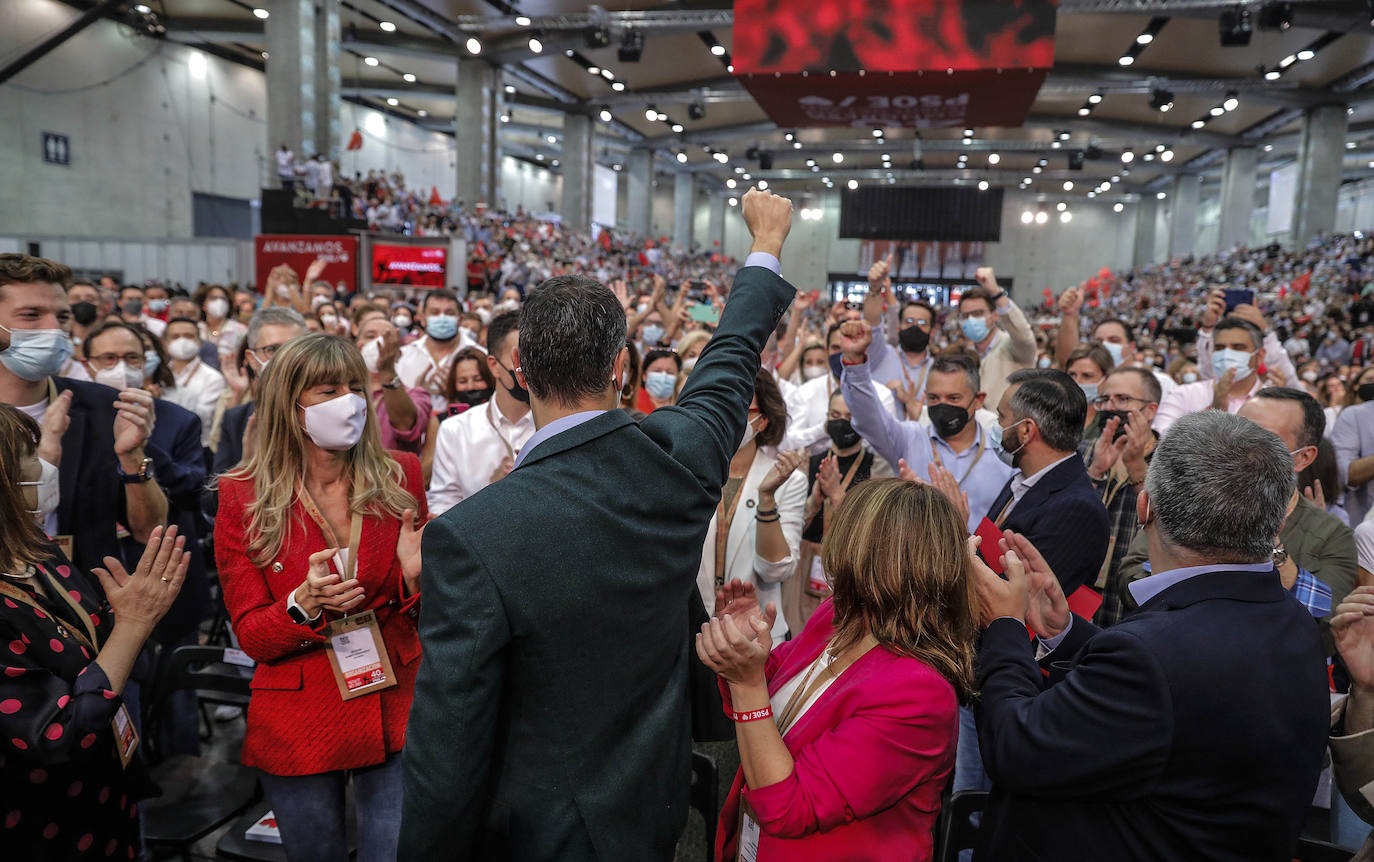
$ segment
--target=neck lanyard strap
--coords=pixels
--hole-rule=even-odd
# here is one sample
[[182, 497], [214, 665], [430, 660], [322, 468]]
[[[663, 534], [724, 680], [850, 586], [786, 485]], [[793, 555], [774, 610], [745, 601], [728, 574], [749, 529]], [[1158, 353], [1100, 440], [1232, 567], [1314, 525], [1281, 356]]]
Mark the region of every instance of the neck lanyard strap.
[[[297, 492], [307, 513], [320, 529], [332, 547], [339, 548], [340, 544], [337, 536], [302, 483], [298, 485]], [[345, 563], [345, 571], [340, 572], [343, 580], [350, 580], [356, 577], [358, 551], [360, 544], [362, 517], [358, 512], [351, 515], [348, 551], [348, 558]]]

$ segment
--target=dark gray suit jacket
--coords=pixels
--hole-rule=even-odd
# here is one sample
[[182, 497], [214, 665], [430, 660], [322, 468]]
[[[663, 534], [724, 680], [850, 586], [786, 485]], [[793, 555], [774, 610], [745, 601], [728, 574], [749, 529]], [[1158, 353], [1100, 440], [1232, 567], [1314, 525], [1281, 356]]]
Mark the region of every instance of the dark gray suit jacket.
[[407, 732], [403, 823], [399, 856], [403, 859], [669, 860], [685, 821], [690, 781], [689, 628], [687, 615], [706, 531], [745, 425], [761, 349], [795, 294], [792, 287], [765, 268], [741, 268], [716, 334], [703, 352], [675, 407], [661, 408], [637, 425], [621, 409], [609, 412], [539, 443], [516, 470], [428, 524], [424, 538], [420, 636], [424, 651]]

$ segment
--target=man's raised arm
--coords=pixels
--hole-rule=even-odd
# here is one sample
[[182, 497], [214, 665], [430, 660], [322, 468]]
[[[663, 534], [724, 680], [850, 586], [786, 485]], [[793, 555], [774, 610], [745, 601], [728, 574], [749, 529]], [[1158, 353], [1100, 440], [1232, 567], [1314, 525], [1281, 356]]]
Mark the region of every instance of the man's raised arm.
[[716, 332], [703, 350], [674, 407], [657, 410], [640, 425], [647, 435], [659, 439], [667, 451], [688, 468], [714, 493], [724, 483], [729, 463], [742, 437], [763, 347], [795, 295], [795, 289], [780, 277], [779, 256], [793, 219], [791, 200], [752, 188], [742, 199], [743, 216], [753, 238], [751, 252], [736, 277]]

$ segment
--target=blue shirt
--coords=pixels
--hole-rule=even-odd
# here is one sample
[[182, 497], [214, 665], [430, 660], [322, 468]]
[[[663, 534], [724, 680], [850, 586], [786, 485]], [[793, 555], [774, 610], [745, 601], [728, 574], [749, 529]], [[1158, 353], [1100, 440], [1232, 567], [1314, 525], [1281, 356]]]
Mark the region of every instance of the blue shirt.
[[[566, 415], [536, 430], [517, 455], [513, 469], [519, 468], [527, 455], [543, 442], [561, 433], [576, 427], [608, 411], [592, 410]], [[780, 275], [780, 262], [774, 255], [764, 252], [753, 252], [746, 259], [745, 266], [761, 266], [770, 270], [776, 275]]]

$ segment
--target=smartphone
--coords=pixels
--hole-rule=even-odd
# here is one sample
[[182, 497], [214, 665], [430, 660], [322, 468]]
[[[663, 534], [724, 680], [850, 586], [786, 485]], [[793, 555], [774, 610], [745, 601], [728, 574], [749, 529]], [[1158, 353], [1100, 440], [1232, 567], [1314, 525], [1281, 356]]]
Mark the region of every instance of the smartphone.
[[1230, 314], [1239, 304], [1247, 304], [1254, 305], [1255, 299], [1255, 291], [1252, 289], [1239, 289], [1227, 288], [1223, 290], [1225, 298], [1225, 313]]
[[690, 318], [696, 321], [714, 325], [719, 323], [720, 317], [720, 309], [714, 305], [708, 304], [699, 304], [689, 307], [688, 312]]

